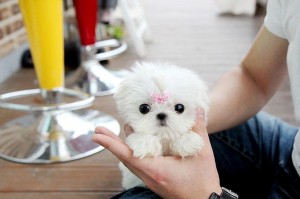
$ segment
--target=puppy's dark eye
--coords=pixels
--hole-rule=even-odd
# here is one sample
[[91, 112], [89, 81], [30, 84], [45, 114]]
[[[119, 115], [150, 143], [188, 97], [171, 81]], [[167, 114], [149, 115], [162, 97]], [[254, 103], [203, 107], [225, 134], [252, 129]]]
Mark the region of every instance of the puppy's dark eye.
[[184, 111], [184, 105], [180, 104], [176, 104], [175, 107], [175, 111], [180, 114], [181, 113], [185, 112]]
[[147, 104], [141, 104], [139, 108], [139, 111], [143, 114], [147, 114], [151, 109], [151, 107]]

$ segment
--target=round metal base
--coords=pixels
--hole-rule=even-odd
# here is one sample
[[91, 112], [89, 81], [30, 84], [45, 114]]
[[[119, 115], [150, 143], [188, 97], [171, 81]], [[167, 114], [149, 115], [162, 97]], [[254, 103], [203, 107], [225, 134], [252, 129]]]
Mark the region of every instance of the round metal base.
[[[119, 71], [118, 75], [112, 73], [102, 66], [99, 61], [103, 60], [107, 60], [115, 57], [119, 55], [124, 52], [127, 48], [127, 44], [125, 42], [113, 39], [106, 40], [97, 42], [93, 45], [82, 46], [81, 53], [81, 57], [82, 61], [81, 65], [75, 72], [72, 76], [67, 78], [65, 83], [67, 87], [81, 90], [95, 96], [102, 96], [114, 94], [114, 93], [122, 80], [122, 76], [125, 76], [125, 71]], [[106, 52], [96, 53], [97, 49], [103, 49], [108, 47], [113, 49]]]
[[130, 71], [125, 69], [115, 70], [111, 70], [108, 68], [107, 70], [112, 74], [118, 78], [120, 78], [122, 81], [130, 72]]
[[78, 68], [72, 76], [66, 79], [66, 86], [74, 89], [78, 89], [82, 91], [86, 92], [95, 96], [102, 96], [114, 94], [115, 91], [119, 85], [122, 80], [122, 79], [114, 75], [108, 71], [101, 65], [95, 60], [89, 60], [83, 62], [81, 67]]
[[112, 131], [118, 136], [120, 131], [120, 126], [117, 120], [110, 116], [98, 111], [89, 109], [81, 109], [83, 110], [70, 111], [40, 112], [36, 114], [32, 114], [17, 118], [7, 123], [0, 128], [0, 157], [12, 161], [20, 163], [49, 164], [48, 163], [71, 161], [92, 155], [104, 149], [103, 147], [93, 142], [92, 138], [96, 126], [104, 126]]

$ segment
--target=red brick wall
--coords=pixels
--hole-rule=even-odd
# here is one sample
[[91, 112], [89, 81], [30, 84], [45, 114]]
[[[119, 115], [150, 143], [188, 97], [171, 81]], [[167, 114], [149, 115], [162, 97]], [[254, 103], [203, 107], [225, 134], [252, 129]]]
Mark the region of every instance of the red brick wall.
[[[0, 60], [3, 56], [4, 57], [16, 49], [21, 45], [27, 41], [26, 31], [23, 25], [22, 16], [20, 12], [18, 4], [18, 0], [0, 0]], [[66, 9], [67, 8], [72, 9], [72, 0], [65, 0], [61, 2], [64, 3]]]
[[27, 38], [26, 37], [26, 32], [24, 26], [23, 28], [23, 23], [21, 14], [18, 5], [18, 0], [0, 0], [0, 58], [5, 56], [11, 52], [16, 49], [21, 45], [26, 42]]

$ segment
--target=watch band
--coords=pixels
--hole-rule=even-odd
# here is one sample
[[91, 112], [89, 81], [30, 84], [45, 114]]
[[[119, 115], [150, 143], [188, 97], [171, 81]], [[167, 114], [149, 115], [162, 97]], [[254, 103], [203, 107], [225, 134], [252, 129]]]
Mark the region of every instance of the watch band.
[[220, 199], [220, 196], [217, 194], [213, 192], [210, 197], [209, 199]]
[[217, 194], [213, 192], [210, 197], [209, 199], [237, 199], [239, 198], [238, 194], [235, 193], [230, 190], [223, 187], [222, 186], [222, 191], [220, 196]]

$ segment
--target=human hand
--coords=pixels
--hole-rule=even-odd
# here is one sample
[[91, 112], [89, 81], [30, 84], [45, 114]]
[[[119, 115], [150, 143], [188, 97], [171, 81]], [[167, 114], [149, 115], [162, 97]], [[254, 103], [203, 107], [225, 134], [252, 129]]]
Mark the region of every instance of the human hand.
[[[96, 127], [93, 139], [95, 142], [103, 146], [109, 150], [121, 161], [136, 175], [153, 191], [164, 198], [187, 198], [208, 199], [212, 192], [221, 193], [218, 174], [213, 153], [207, 133], [204, 116], [200, 114], [197, 118], [196, 124], [194, 125], [193, 130], [203, 137], [204, 143], [204, 147], [200, 150], [196, 156], [187, 157], [183, 158], [170, 156], [166, 157], [161, 156], [152, 158], [146, 158], [140, 159], [136, 157], [133, 157], [133, 152], [120, 138], [104, 127]], [[127, 125], [124, 132], [128, 135], [130, 130]]]

